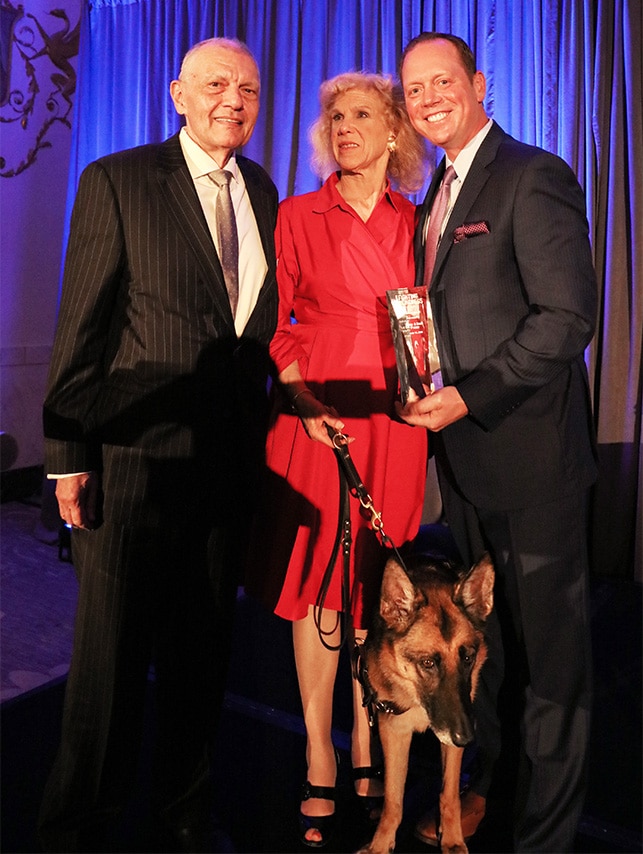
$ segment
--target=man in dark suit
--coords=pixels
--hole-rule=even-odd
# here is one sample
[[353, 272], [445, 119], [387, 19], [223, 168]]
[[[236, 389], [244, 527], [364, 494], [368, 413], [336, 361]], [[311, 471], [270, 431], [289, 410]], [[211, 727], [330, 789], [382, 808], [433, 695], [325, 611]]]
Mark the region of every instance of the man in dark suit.
[[[496, 703], [505, 668], [520, 679], [522, 737], [514, 832], [516, 851], [570, 852], [584, 798], [591, 695], [591, 676], [586, 539], [586, 494], [595, 477], [594, 442], [584, 352], [594, 333], [597, 300], [583, 194], [571, 169], [559, 157], [514, 140], [486, 115], [483, 105], [486, 83], [467, 44], [452, 35], [425, 32], [408, 44], [401, 61], [401, 77], [408, 111], [415, 128], [447, 154], [436, 171], [421, 212], [416, 241], [417, 284], [428, 284], [441, 370], [434, 391], [399, 408], [405, 421], [434, 430], [435, 452], [447, 520], [464, 559], [470, 563], [489, 548], [496, 567], [496, 623], [490, 627], [490, 655], [476, 701], [479, 774], [463, 798], [463, 829], [469, 837], [484, 817], [492, 767], [501, 749]], [[446, 193], [446, 214], [433, 224], [442, 232], [432, 270], [425, 270], [425, 243], [430, 239], [433, 202], [446, 175], [452, 182]], [[433, 842], [436, 835], [435, 819], [426, 815], [415, 829], [422, 840]]]
[[261, 167], [234, 152], [250, 138], [258, 115], [260, 82], [257, 64], [245, 45], [234, 40], [214, 39], [197, 44], [186, 56], [170, 94], [186, 126], [169, 140], [106, 156], [89, 165], [81, 177], [71, 225], [60, 310], [44, 413], [48, 473], [56, 478], [60, 515], [72, 528], [72, 554], [80, 585], [73, 655], [67, 684], [61, 746], [44, 795], [39, 832], [45, 851], [108, 851], [114, 820], [126, 802], [136, 769], [149, 667], [153, 661], [157, 712], [152, 804], [173, 850], [223, 850], [213, 835], [209, 751], [223, 696], [240, 559], [264, 446], [267, 417], [268, 344], [276, 325], [277, 297], [273, 235], [278, 202], [276, 187]]

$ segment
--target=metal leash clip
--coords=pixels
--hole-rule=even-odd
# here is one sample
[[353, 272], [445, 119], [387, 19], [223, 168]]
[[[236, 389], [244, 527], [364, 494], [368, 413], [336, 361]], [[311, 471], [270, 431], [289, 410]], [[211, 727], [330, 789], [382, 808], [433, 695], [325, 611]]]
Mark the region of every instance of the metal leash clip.
[[383, 524], [381, 512], [377, 511], [373, 505], [373, 500], [358, 474], [350, 454], [348, 446], [348, 437], [340, 431], [337, 431], [326, 423], [326, 428], [333, 445], [338, 460], [344, 472], [351, 494], [359, 500], [362, 507], [370, 513], [372, 527], [384, 540], [388, 541], [383, 529]]

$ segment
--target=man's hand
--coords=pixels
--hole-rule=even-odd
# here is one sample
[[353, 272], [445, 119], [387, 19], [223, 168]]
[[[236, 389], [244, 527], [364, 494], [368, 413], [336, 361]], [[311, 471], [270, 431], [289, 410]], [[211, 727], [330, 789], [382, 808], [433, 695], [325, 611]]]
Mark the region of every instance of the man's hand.
[[97, 473], [89, 472], [57, 478], [56, 483], [56, 495], [60, 514], [65, 523], [77, 528], [90, 529], [95, 527], [99, 485], [99, 479]]
[[447, 386], [437, 391], [431, 392], [423, 398], [410, 399], [404, 407], [398, 402], [396, 406], [398, 416], [412, 426], [422, 426], [430, 430], [437, 432], [466, 416], [468, 412], [467, 406], [455, 386]]

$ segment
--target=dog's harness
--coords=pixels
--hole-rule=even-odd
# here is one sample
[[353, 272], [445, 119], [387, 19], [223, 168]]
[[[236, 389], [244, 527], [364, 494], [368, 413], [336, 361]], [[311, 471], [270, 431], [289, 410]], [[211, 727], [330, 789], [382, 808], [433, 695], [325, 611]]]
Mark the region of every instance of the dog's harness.
[[391, 700], [379, 699], [376, 692], [371, 683], [368, 676], [368, 669], [364, 660], [361, 648], [362, 645], [356, 643], [353, 655], [353, 667], [355, 677], [361, 685], [362, 691], [362, 706], [367, 709], [369, 726], [374, 726], [377, 712], [385, 714], [399, 715], [407, 711]]
[[[346, 435], [326, 424], [327, 431], [333, 443], [333, 447], [338, 464], [340, 494], [338, 528], [331, 556], [323, 576], [313, 613], [316, 627], [321, 641], [328, 650], [338, 651], [346, 641], [348, 616], [350, 609], [350, 551], [352, 542], [350, 512], [350, 495], [358, 499], [362, 507], [371, 514], [370, 524], [381, 539], [383, 545], [387, 545], [393, 552], [404, 569], [404, 562], [397, 548], [385, 533], [381, 514], [373, 507], [373, 500], [358, 474], [348, 449], [348, 441]], [[326, 631], [321, 627], [322, 612], [340, 547], [342, 548], [343, 563], [342, 576], [342, 610], [338, 616], [338, 621], [340, 628], [340, 639], [337, 645], [329, 644], [325, 636], [333, 634], [337, 627], [337, 622], [331, 631]]]

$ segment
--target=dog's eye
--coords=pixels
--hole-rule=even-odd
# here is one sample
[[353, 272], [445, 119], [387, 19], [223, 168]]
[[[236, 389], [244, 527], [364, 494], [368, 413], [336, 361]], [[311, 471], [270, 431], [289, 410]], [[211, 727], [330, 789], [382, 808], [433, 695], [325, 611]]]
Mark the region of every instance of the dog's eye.
[[431, 670], [435, 667], [436, 661], [432, 658], [420, 659], [419, 663], [420, 667], [426, 670]]
[[474, 663], [476, 658], [476, 649], [461, 649], [461, 659], [463, 663], [468, 665]]

